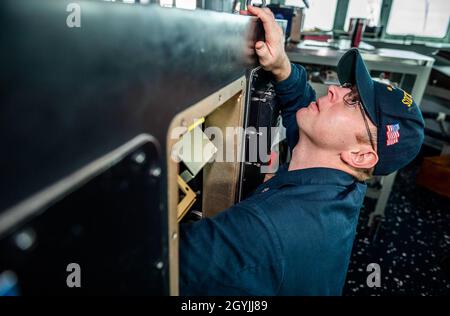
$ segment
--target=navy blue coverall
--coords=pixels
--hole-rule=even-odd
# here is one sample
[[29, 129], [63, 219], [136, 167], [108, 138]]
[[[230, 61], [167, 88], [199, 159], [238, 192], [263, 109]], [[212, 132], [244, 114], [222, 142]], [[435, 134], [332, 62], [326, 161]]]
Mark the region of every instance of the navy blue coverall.
[[[268, 181], [260, 185], [252, 196], [215, 216], [201, 220], [192, 224], [181, 224], [180, 229], [180, 295], [341, 295], [345, 280], [359, 215], [366, 189], [366, 185], [343, 171], [327, 168], [313, 168], [290, 171], [285, 168]], [[287, 130], [287, 139], [291, 150], [297, 144], [299, 135], [295, 114], [299, 108], [306, 106], [315, 99], [315, 92], [308, 83], [305, 68], [293, 64], [291, 74], [286, 80], [276, 84], [276, 90], [282, 110], [283, 123]]]

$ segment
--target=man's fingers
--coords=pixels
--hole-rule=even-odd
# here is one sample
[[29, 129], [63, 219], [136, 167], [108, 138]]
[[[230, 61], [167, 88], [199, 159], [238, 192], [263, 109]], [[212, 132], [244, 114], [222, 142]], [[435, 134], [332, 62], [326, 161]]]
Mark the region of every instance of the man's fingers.
[[[261, 8], [255, 7], [250, 5], [249, 7], [248, 5], [248, 11], [253, 14], [257, 16], [261, 19], [263, 23], [265, 22], [269, 22], [272, 20], [273, 16], [274, 15], [267, 12], [267, 11]], [[270, 9], [266, 8], [267, 10], [271, 12]]]
[[252, 5], [248, 5], [247, 9], [253, 14], [255, 15], [259, 15], [257, 14], [259, 13], [261, 9], [253, 6]]
[[258, 41], [257, 43], [256, 41], [255, 48], [256, 50], [260, 50], [264, 48], [265, 44], [263, 41]]
[[273, 13], [269, 8], [265, 7], [261, 9], [266, 13], [271, 16], [275, 19], [275, 17]]
[[258, 16], [263, 24], [264, 29], [265, 33], [265, 42], [259, 40], [255, 45], [255, 50], [259, 60], [260, 65], [266, 70], [270, 71], [279, 56], [278, 55], [279, 51], [283, 51], [282, 42], [282, 31], [280, 27], [276, 22], [273, 13], [268, 9], [263, 9], [251, 6], [248, 6], [248, 11], [252, 14]]
[[277, 25], [275, 21], [275, 19], [273, 13], [267, 8], [268, 12], [260, 8], [255, 7], [251, 6], [248, 6], [248, 11], [253, 14], [257, 16], [262, 21], [264, 29], [266, 33], [266, 37], [271, 35], [274, 31], [274, 26]]
[[268, 61], [270, 57], [270, 53], [266, 43], [262, 42], [263, 41], [258, 41], [255, 45], [256, 52], [259, 58], [261, 64], [263, 64]]
[[268, 7], [263, 9], [257, 7], [249, 6], [248, 7], [248, 11], [253, 14], [259, 17], [263, 24], [266, 40], [270, 42], [270, 41], [274, 41], [278, 38], [279, 34], [277, 34], [279, 26], [276, 22], [273, 14]]

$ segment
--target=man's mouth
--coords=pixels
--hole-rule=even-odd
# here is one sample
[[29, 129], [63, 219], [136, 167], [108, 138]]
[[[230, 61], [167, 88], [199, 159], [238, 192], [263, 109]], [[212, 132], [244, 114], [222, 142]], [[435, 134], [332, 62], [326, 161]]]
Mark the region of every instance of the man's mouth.
[[317, 103], [317, 100], [316, 102], [312, 102], [311, 104], [311, 108], [312, 107], [318, 112], [320, 112], [319, 107]]

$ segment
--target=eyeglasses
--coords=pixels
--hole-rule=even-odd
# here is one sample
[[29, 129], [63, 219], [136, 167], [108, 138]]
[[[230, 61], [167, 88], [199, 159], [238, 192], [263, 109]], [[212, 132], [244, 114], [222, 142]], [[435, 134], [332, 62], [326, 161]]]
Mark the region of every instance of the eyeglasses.
[[356, 87], [351, 84], [347, 83], [345, 83], [340, 87], [352, 89], [351, 90], [351, 91], [345, 95], [344, 95], [343, 99], [345, 104], [350, 107], [354, 108], [359, 105], [359, 108], [363, 117], [366, 128], [369, 138], [370, 143], [373, 150], [376, 151], [371, 131], [370, 130], [363, 106], [358, 92]]

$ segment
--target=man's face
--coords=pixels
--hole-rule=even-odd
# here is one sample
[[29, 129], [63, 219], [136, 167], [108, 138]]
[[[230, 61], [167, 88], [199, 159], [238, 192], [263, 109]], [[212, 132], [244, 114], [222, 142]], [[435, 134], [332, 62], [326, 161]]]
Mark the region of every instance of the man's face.
[[[359, 106], [352, 107], [345, 104], [343, 99], [345, 95], [351, 91], [349, 88], [334, 86], [329, 86], [327, 95], [322, 97], [318, 98], [316, 102], [312, 102], [308, 107], [300, 109], [296, 115], [298, 125], [302, 135], [304, 134], [317, 146], [321, 148], [338, 152], [347, 150], [351, 150], [358, 144], [357, 135], [362, 135], [367, 138], [367, 132], [361, 111]], [[368, 120], [370, 128], [375, 126]]]

